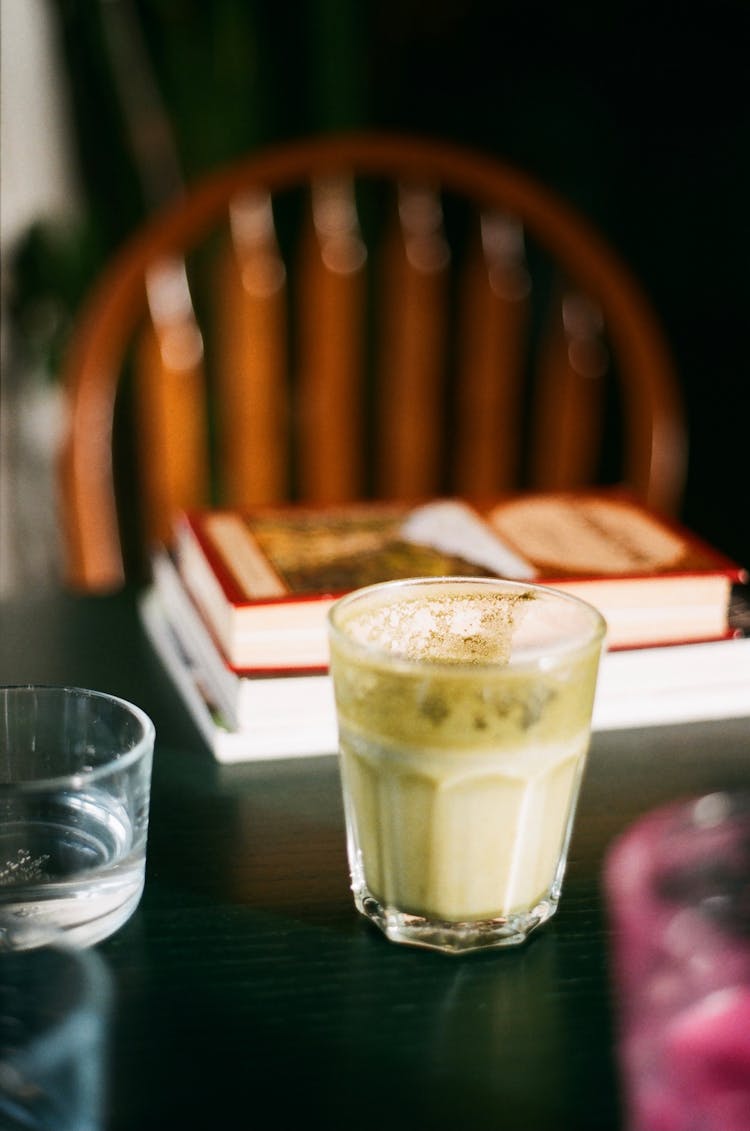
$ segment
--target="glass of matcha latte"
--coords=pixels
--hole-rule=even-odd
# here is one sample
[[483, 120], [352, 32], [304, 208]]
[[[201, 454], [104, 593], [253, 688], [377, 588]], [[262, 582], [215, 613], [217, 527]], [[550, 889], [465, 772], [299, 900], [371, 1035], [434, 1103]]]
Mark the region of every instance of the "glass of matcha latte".
[[518, 944], [556, 912], [587, 751], [599, 661], [606, 629], [601, 613], [581, 600], [550, 588], [495, 579], [448, 577], [394, 581], [357, 590], [337, 601], [329, 615], [330, 665], [336, 700], [348, 854], [355, 905], [392, 940], [454, 954]]

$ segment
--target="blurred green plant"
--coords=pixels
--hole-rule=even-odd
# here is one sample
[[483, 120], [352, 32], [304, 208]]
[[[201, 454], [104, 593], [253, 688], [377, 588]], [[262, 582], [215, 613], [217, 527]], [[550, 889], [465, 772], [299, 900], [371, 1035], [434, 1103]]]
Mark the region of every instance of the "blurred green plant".
[[101, 234], [89, 217], [74, 222], [56, 223], [50, 221], [34, 223], [20, 239], [12, 255], [10, 272], [11, 282], [7, 302], [9, 323], [11, 356], [19, 371], [32, 373], [44, 379], [54, 380], [58, 377], [67, 340], [75, 315], [104, 257]]
[[[56, 378], [70, 328], [80, 305], [108, 258], [152, 209], [167, 201], [153, 200], [144, 156], [149, 146], [149, 98], [143, 91], [151, 85], [172, 137], [182, 181], [187, 184], [209, 169], [258, 147], [293, 135], [365, 124], [365, 7], [357, 0], [309, 0], [290, 6], [257, 0], [85, 0], [49, 0], [55, 11], [70, 94], [73, 129], [72, 143], [83, 194], [82, 217], [74, 223], [38, 222], [25, 233], [9, 257], [9, 333], [15, 361]], [[141, 116], [140, 133], [134, 126], [133, 108]], [[128, 27], [137, 34], [127, 42]]]

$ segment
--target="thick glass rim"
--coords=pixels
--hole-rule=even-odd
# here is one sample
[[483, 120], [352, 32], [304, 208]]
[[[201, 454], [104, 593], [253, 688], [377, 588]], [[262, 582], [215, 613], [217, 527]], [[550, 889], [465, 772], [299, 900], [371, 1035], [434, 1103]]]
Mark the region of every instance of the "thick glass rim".
[[[448, 672], [458, 676], [463, 672], [496, 671], [499, 666], [517, 671], [541, 669], [549, 664], [551, 652], [556, 663], [584, 653], [596, 644], [604, 642], [607, 631], [607, 623], [601, 612], [590, 603], [575, 595], [551, 586], [503, 578], [449, 575], [402, 578], [361, 587], [338, 598], [329, 609], [327, 616], [329, 633], [341, 646], [354, 652], [371, 663], [405, 671], [425, 669]], [[536, 593], [577, 608], [588, 618], [588, 626], [582, 625], [574, 640], [556, 645], [551, 651], [548, 644], [522, 658], [512, 658], [508, 664], [499, 665], [496, 661], [474, 661], [468, 662], [427, 659], [414, 659], [371, 643], [364, 643], [351, 637], [339, 622], [342, 615], [353, 605], [390, 590], [437, 586], [453, 586], [458, 584], [506, 590], [520, 594], [525, 592]]]
[[54, 693], [62, 698], [67, 696], [104, 702], [117, 707], [140, 723], [142, 734], [134, 746], [121, 754], [116, 754], [100, 765], [70, 773], [43, 777], [36, 777], [13, 782], [0, 782], [0, 796], [22, 792], [46, 791], [66, 785], [76, 788], [106, 777], [113, 772], [126, 769], [143, 758], [153, 747], [155, 739], [155, 728], [153, 722], [143, 709], [124, 698], [108, 693], [73, 685], [24, 683], [20, 684], [0, 684], [0, 700], [7, 692]]

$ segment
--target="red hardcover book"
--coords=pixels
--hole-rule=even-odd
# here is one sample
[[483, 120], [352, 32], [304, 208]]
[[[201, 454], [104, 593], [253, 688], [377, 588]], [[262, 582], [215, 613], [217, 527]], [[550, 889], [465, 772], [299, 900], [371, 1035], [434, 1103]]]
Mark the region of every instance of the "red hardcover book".
[[174, 552], [182, 579], [230, 665], [240, 671], [315, 671], [327, 668], [326, 613], [337, 596], [363, 585], [401, 577], [454, 575], [503, 576], [552, 585], [575, 593], [600, 608], [608, 623], [608, 648], [617, 649], [719, 639], [730, 635], [729, 610], [732, 584], [748, 578], [745, 570], [679, 524], [650, 511], [621, 492], [589, 491], [517, 495], [478, 505], [459, 499], [440, 499], [417, 505], [371, 503], [333, 508], [284, 507], [243, 514], [228, 510], [209, 510], [182, 515], [175, 532]]

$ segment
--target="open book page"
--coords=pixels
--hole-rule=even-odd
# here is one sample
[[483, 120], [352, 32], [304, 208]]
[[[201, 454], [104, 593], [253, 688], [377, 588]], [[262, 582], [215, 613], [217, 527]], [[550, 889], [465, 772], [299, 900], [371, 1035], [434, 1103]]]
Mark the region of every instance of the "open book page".
[[579, 492], [523, 495], [494, 505], [486, 513], [487, 521], [494, 533], [534, 563], [539, 573], [548, 578], [576, 575], [601, 577], [652, 576], [675, 572], [696, 573], [725, 569], [731, 572], [733, 565], [712, 548], [704, 544], [691, 532], [638, 506], [626, 496]]

